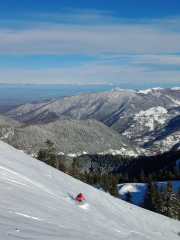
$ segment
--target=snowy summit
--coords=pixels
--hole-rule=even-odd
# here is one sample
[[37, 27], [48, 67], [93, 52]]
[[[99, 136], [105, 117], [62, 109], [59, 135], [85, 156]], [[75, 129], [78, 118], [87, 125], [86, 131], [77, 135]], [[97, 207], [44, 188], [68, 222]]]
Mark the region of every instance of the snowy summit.
[[[117, 240], [133, 240], [161, 240], [180, 239], [178, 233], [180, 230], [180, 222], [146, 210], [128, 203], [122, 200], [113, 197], [108, 194], [103, 192], [77, 180], [41, 162], [10, 146], [3, 142], [0, 142], [0, 216], [0, 239], [5, 240], [25, 239], [44, 240], [57, 240], [61, 239], [72, 240], [78, 239], [79, 240], [100, 240]], [[74, 199], [79, 192], [82, 192], [86, 200], [84, 203], [77, 203]]]

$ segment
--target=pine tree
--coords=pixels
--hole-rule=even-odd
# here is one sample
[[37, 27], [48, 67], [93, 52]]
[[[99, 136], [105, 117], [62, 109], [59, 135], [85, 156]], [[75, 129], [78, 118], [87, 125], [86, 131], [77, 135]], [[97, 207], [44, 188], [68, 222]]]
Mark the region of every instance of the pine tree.
[[109, 193], [113, 196], [119, 198], [119, 192], [118, 187], [117, 183], [118, 185], [118, 180], [115, 175], [110, 175], [109, 178], [110, 184], [109, 189]]
[[177, 196], [180, 200], [180, 187], [179, 185], [177, 193]]
[[148, 183], [153, 182], [153, 177], [151, 173], [148, 175], [148, 180], [147, 181]]
[[70, 175], [75, 178], [80, 179], [80, 175], [81, 175], [80, 171], [78, 158], [73, 158], [73, 160], [68, 171], [69, 175]]
[[122, 173], [119, 173], [119, 178], [118, 183], [123, 183], [124, 181], [124, 179]]
[[141, 183], [145, 183], [146, 182], [145, 175], [143, 170], [141, 170], [140, 177], [140, 181]]
[[143, 198], [142, 203], [142, 207], [149, 210], [154, 211], [154, 206], [152, 200], [152, 183], [148, 183], [146, 187], [146, 188]]
[[152, 212], [153, 211], [157, 213], [162, 214], [162, 199], [160, 190], [159, 190], [156, 182], [152, 184], [151, 191], [152, 208]]
[[160, 214], [164, 215], [165, 208], [165, 204], [166, 200], [165, 197], [166, 193], [165, 195], [166, 189], [162, 183], [161, 185], [158, 192], [160, 196], [161, 205]]
[[124, 180], [123, 178], [124, 182], [124, 183], [128, 183], [129, 181], [129, 177], [127, 171], [124, 176]]
[[85, 179], [84, 175], [85, 177], [84, 173], [81, 173], [80, 176], [80, 181], [85, 182], [86, 182]]
[[125, 193], [125, 199], [124, 200], [132, 204], [133, 204], [132, 200], [132, 196], [129, 191]]
[[133, 179], [133, 183], [137, 183], [138, 181], [135, 176]]
[[92, 174], [92, 177], [93, 185], [99, 185], [99, 175], [95, 170]]
[[177, 218], [177, 211], [176, 209], [177, 199], [174, 193], [173, 186], [171, 181], [168, 181], [165, 192], [165, 198], [164, 211], [163, 211], [165, 216], [172, 218]]
[[45, 143], [45, 147], [44, 149], [40, 149], [37, 156], [37, 159], [40, 160], [53, 167], [56, 167], [57, 163], [57, 154], [56, 154], [53, 142], [51, 140], [47, 139]]
[[64, 156], [65, 155], [58, 155], [57, 158], [57, 168], [61, 171], [65, 173], [66, 173], [67, 169], [66, 160]]
[[103, 188], [105, 192], [109, 192], [110, 190], [110, 185], [109, 178], [107, 174], [103, 173], [102, 176], [102, 188]]
[[94, 176], [93, 172], [90, 172], [89, 175], [88, 183], [93, 186], [94, 184]]
[[81, 173], [81, 179], [80, 177], [81, 181], [82, 181], [86, 183], [88, 183], [88, 174], [86, 170], [84, 173]]
[[154, 209], [155, 212], [161, 214], [162, 214], [162, 199], [160, 190], [158, 188], [157, 183], [154, 183], [152, 187], [152, 192], [151, 190], [152, 194], [152, 198]]
[[180, 220], [180, 185], [178, 188], [177, 196], [176, 194], [177, 202], [177, 219]]

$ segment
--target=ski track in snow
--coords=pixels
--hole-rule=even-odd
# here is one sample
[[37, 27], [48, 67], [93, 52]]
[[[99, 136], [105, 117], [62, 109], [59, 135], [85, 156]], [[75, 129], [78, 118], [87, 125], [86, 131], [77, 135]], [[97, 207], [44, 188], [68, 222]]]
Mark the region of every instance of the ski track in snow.
[[[4, 174], [2, 174], [2, 176], [5, 175], [4, 176], [8, 175], [7, 173], [11, 173], [9, 175], [9, 178], [5, 177], [4, 178], [9, 181], [14, 182], [14, 183], [22, 185], [30, 188], [37, 189], [37, 188], [53, 196], [54, 196], [58, 197], [56, 195], [52, 193], [49, 189], [45, 188], [45, 186], [41, 184], [35, 182], [24, 176], [13, 171], [0, 166], [0, 168], [4, 170], [6, 172], [8, 172]], [[34, 187], [28, 185], [21, 182], [19, 182], [23, 180], [26, 181], [26, 182], [31, 184], [36, 187], [32, 188]], [[11, 176], [15, 175], [19, 180], [20, 181], [16, 181], [10, 178], [15, 178]]]
[[33, 217], [28, 215], [16, 212], [13, 213], [23, 216], [27, 218], [30, 218], [41, 221], [43, 220], [36, 217]]

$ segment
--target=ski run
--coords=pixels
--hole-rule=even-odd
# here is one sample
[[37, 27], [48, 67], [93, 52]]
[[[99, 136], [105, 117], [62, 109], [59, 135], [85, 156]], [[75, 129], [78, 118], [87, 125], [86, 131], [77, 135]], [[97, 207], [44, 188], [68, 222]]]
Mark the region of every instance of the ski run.
[[[180, 239], [179, 233], [180, 231], [180, 222], [152, 212], [148, 211], [119, 199], [115, 198], [104, 192], [94, 188], [59, 171], [33, 158], [1, 141], [0, 144], [0, 240], [27, 240], [57, 240], [61, 239], [66, 240], [100, 240], [120, 240], [176, 240]], [[74, 199], [79, 192], [82, 192], [86, 200], [82, 203], [78, 203]]]

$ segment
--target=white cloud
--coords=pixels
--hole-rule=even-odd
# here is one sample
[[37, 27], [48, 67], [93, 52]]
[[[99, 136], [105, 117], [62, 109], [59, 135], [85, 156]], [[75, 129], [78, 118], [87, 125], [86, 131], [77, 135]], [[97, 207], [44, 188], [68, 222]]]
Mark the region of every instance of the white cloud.
[[[79, 82], [83, 83], [98, 82], [112, 83], [129, 82], [137, 82], [141, 83], [145, 82], [179, 82], [179, 72], [172, 67], [179, 67], [180, 63], [180, 56], [175, 54], [180, 52], [180, 18], [152, 19], [132, 20], [120, 19], [112, 17], [108, 12], [92, 11], [84, 10], [80, 12], [72, 10], [65, 14], [60, 15], [44, 14], [37, 14], [33, 16], [34, 21], [14, 22], [13, 23], [1, 22], [0, 33], [0, 55], [65, 55], [94, 56], [96, 61], [89, 63], [81, 63], [81, 67], [71, 63], [67, 64], [68, 69], [63, 69], [18, 70], [12, 69], [7, 67], [8, 70], [0, 70], [0, 82], [4, 82], [11, 83], [15, 82], [22, 83], [26, 82], [33, 83], [75, 83]], [[170, 72], [162, 68], [168, 64]], [[158, 69], [153, 69], [153, 65], [157, 65]], [[13, 27], [17, 24], [22, 27]], [[35, 63], [38, 69], [38, 62]], [[12, 27], [6, 27], [11, 25]]]
[[79, 24], [88, 24], [92, 25], [105, 24], [109, 24], [118, 22], [120, 20], [116, 17], [112, 16], [112, 12], [103, 10], [87, 9], [63, 8], [65, 10], [60, 13], [40, 13], [28, 14], [29, 19], [37, 21], [38, 20], [51, 22], [55, 21], [56, 22], [62, 23]]
[[49, 83], [54, 84], [67, 83], [65, 84], [72, 83], [125, 83], [123, 82], [130, 83], [164, 83], [170, 82], [175, 83], [180, 83], [179, 75], [179, 71], [152, 71], [147, 67], [120, 66], [104, 65], [103, 64], [89, 63], [82, 66], [67, 68], [69, 69], [52, 69], [30, 70], [16, 70], [12, 69], [6, 70], [0, 70], [0, 74], [1, 78], [0, 83], [33, 83], [47, 84]]
[[168, 65], [176, 65], [180, 66], [180, 55], [137, 55], [135, 56], [129, 56], [129, 59], [130, 57], [132, 63], [137, 64], [151, 64]]
[[45, 23], [37, 24], [37, 26], [30, 29], [22, 30], [5, 29], [1, 28], [0, 31], [0, 54], [24, 55], [29, 54], [48, 55], [46, 54], [58, 55], [71, 54], [92, 55], [105, 53], [128, 54], [149, 54], [172, 53], [180, 52], [180, 31], [171, 31], [175, 28], [172, 23], [172, 30], [170, 27], [172, 19], [167, 27], [161, 21], [161, 24], [156, 24], [151, 22], [145, 24], [141, 23], [131, 24], [116, 24], [108, 25], [110, 24], [96, 25], [81, 25], [49, 23]]

